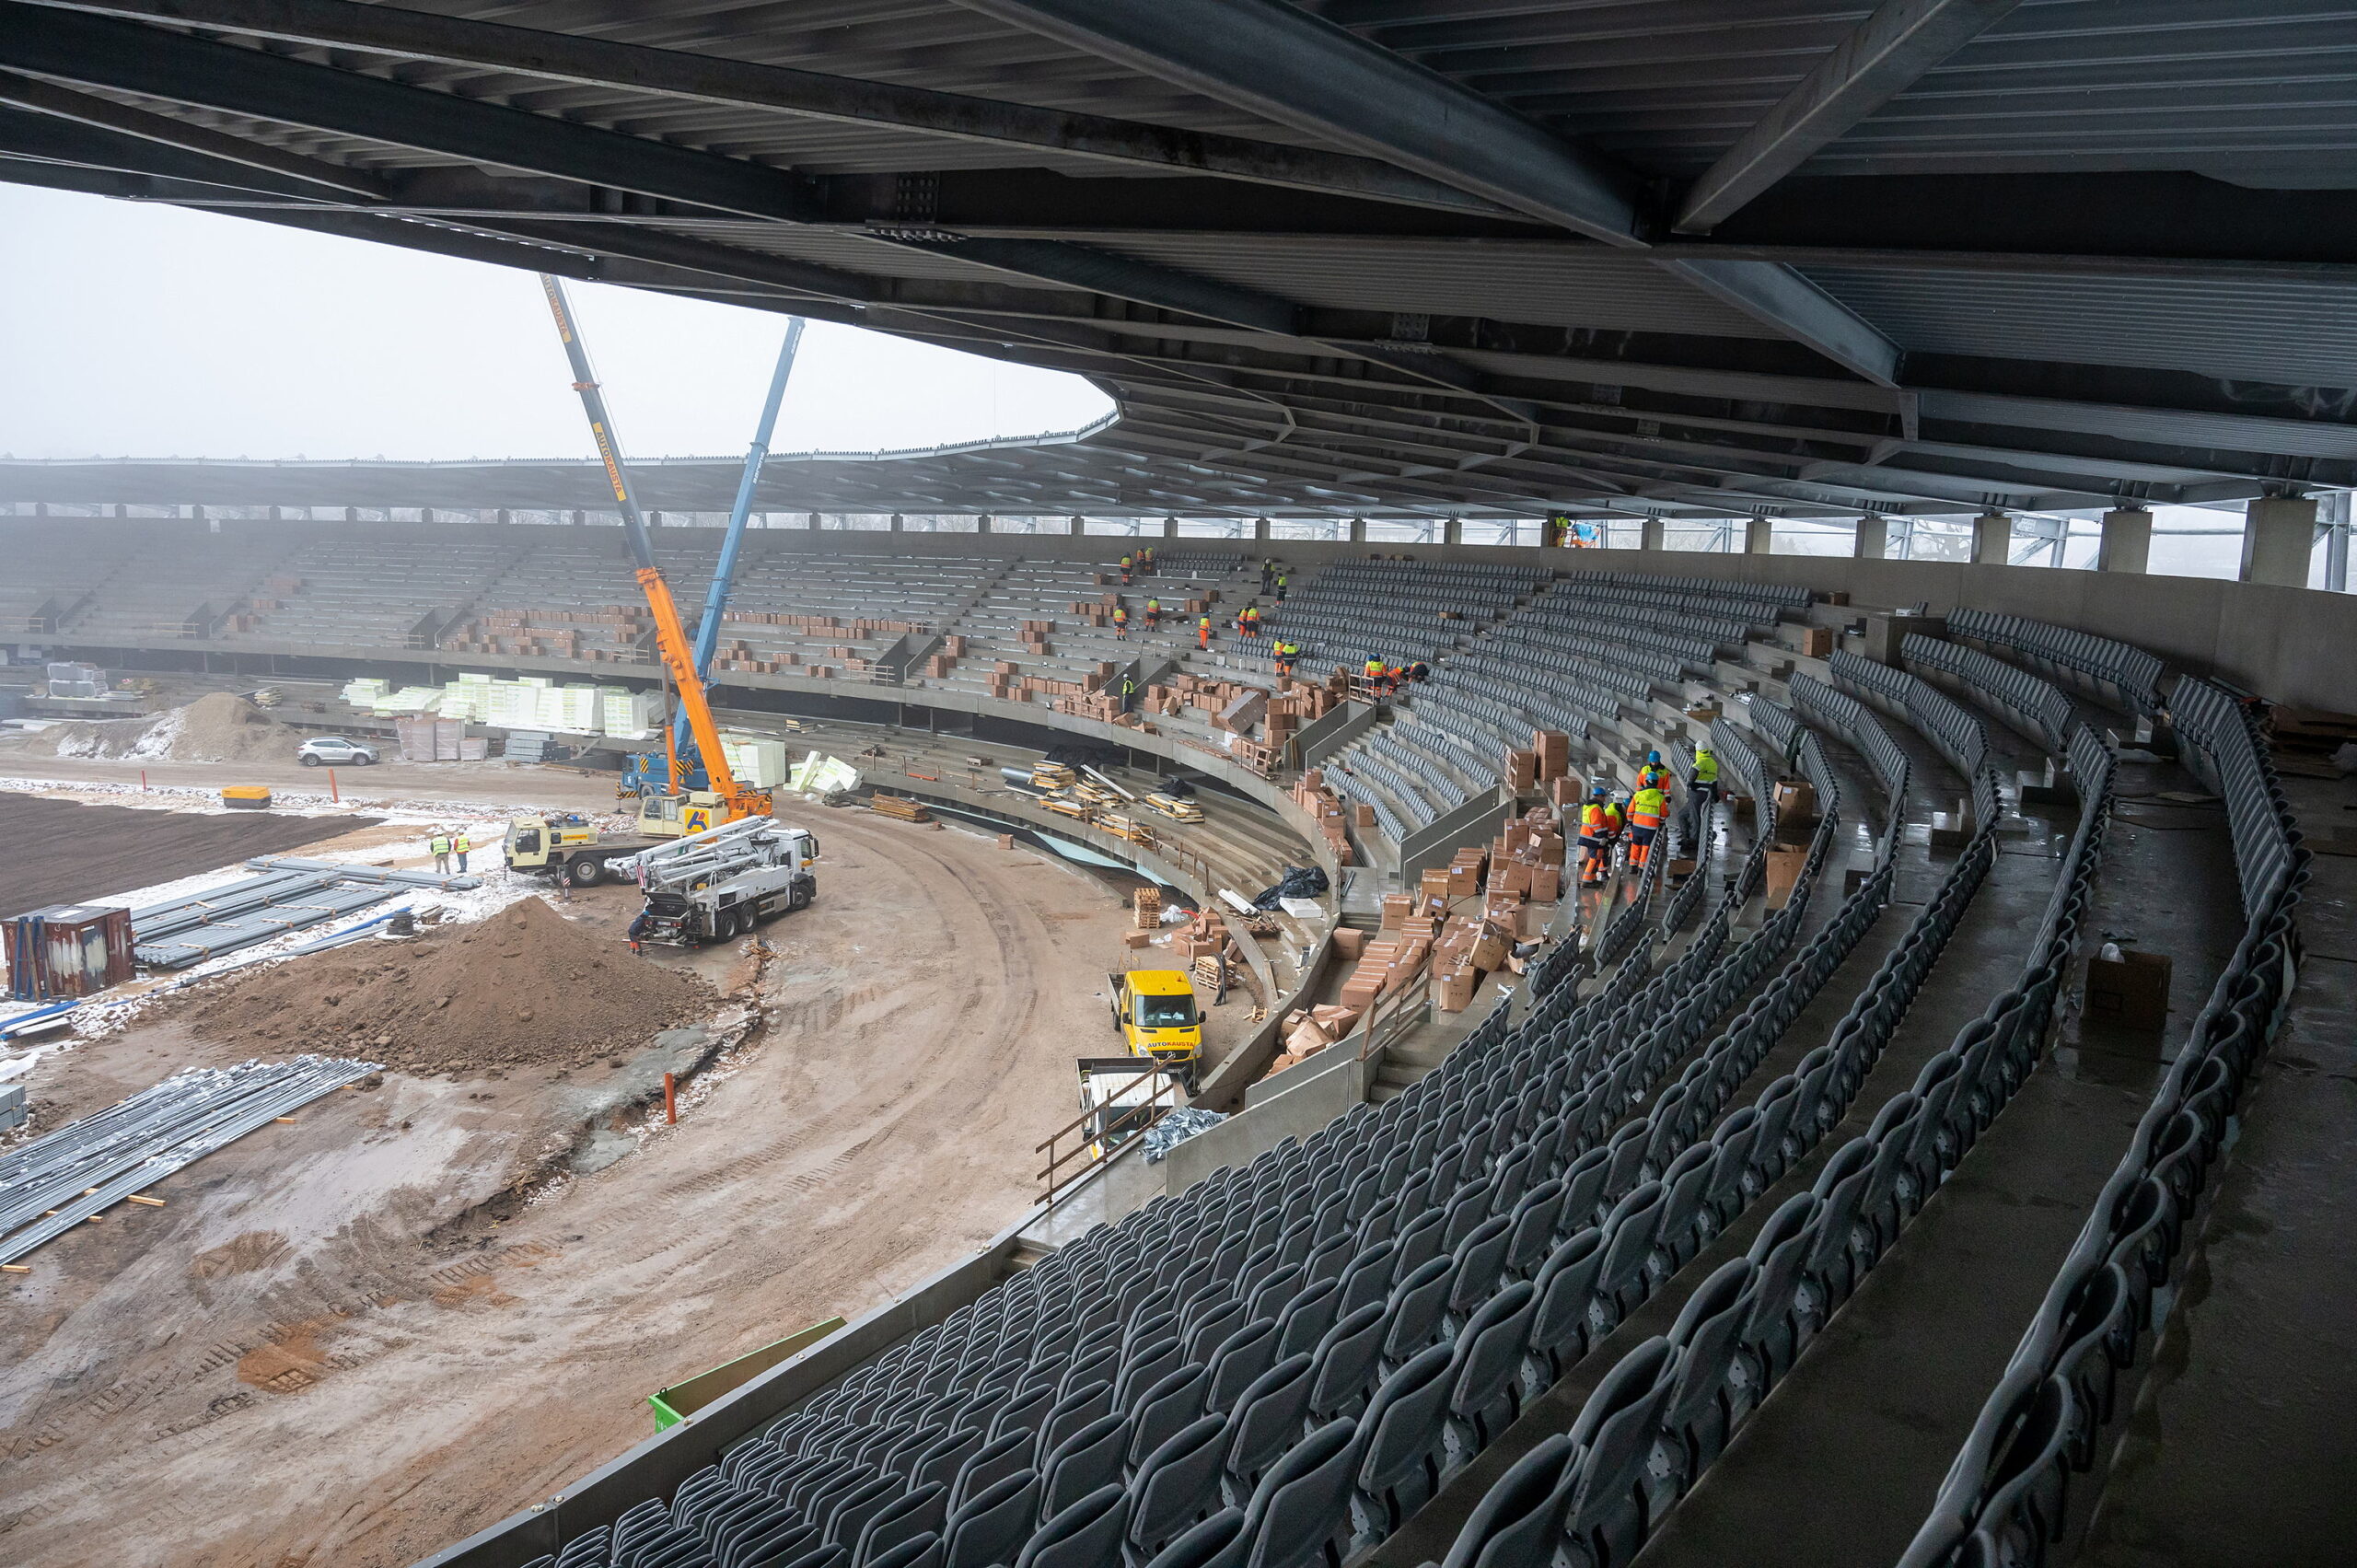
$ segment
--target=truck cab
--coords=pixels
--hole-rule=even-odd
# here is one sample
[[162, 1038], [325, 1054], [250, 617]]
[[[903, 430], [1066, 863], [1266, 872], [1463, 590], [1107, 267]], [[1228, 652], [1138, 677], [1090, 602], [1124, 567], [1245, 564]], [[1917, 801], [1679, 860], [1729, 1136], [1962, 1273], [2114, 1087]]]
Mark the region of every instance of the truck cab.
[[510, 821], [503, 842], [507, 867], [521, 872], [542, 872], [553, 877], [567, 871], [575, 886], [593, 886], [608, 877], [607, 857], [629, 854], [644, 847], [643, 840], [610, 840], [579, 813], [551, 817], [519, 817]]
[[1139, 970], [1108, 975], [1113, 1023], [1132, 1056], [1150, 1058], [1172, 1069], [1191, 1086], [1202, 1047], [1202, 1014], [1189, 975], [1178, 970]]
[[643, 837], [654, 839], [675, 838], [702, 832], [727, 821], [727, 813], [720, 795], [707, 790], [691, 790], [681, 794], [643, 794], [639, 798], [637, 831]]

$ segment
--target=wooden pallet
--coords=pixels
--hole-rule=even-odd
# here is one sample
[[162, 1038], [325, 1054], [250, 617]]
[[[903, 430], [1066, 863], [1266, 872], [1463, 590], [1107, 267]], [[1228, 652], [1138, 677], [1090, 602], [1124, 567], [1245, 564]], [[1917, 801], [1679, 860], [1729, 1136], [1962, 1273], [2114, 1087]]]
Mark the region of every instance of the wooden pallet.
[[878, 792], [871, 796], [868, 806], [871, 810], [897, 820], [912, 823], [924, 823], [932, 820], [930, 812], [924, 805], [917, 801]]

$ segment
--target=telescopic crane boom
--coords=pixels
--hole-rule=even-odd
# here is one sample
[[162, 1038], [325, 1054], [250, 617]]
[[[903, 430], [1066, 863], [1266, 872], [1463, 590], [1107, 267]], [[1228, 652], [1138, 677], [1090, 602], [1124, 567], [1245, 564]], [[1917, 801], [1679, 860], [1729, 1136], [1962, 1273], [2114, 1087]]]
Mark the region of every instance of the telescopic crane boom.
[[[618, 440], [561, 283], [552, 274], [540, 274], [599, 456], [617, 501], [637, 578], [654, 618], [658, 653], [669, 673], [714, 794], [721, 797], [726, 819], [771, 815], [773, 804], [767, 793], [738, 784], [728, 767], [691, 644], [668, 587], [654, 557], [650, 538], [625, 470]], [[673, 757], [671, 784], [674, 794], [685, 789], [685, 764]]]

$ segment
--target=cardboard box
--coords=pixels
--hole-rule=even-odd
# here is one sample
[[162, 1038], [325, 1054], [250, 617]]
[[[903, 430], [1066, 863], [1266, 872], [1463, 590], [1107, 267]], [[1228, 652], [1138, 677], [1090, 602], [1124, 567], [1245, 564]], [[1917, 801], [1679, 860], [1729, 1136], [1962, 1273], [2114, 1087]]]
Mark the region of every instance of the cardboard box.
[[1412, 914], [1414, 900], [1411, 895], [1404, 893], [1384, 895], [1381, 901], [1381, 929], [1387, 933], [1397, 933]]
[[1773, 846], [1767, 852], [1765, 874], [1765, 898], [1767, 909], [1781, 911], [1788, 902], [1806, 861], [1806, 848], [1793, 846]]
[[1527, 792], [1536, 786], [1538, 760], [1535, 752], [1522, 748], [1507, 750], [1504, 773], [1507, 785], [1517, 793]]
[[1804, 779], [1785, 778], [1779, 780], [1773, 787], [1771, 795], [1780, 824], [1788, 819], [1806, 825], [1813, 825], [1818, 814], [1817, 802], [1813, 784]]
[[2165, 1028], [2173, 960], [2166, 956], [2125, 949], [2117, 962], [2096, 956], [2088, 963], [2084, 994], [2084, 1016], [2089, 1022], [2140, 1034], [2157, 1034]]
[[1550, 903], [1560, 899], [1562, 873], [1560, 865], [1541, 865], [1531, 871], [1529, 897], [1533, 902]]
[[1337, 926], [1331, 934], [1332, 950], [1337, 958], [1354, 962], [1362, 956], [1367, 938], [1367, 934], [1362, 930], [1345, 926]]
[[1468, 968], [1451, 970], [1435, 977], [1434, 988], [1434, 1004], [1438, 1011], [1446, 1013], [1459, 1013], [1469, 1007], [1478, 977], [1473, 970]]
[[1448, 867], [1428, 867], [1422, 872], [1419, 880], [1420, 891], [1423, 897], [1446, 900], [1452, 896], [1450, 889], [1450, 872]]
[[1797, 651], [1804, 656], [1821, 658], [1829, 655], [1833, 647], [1833, 633], [1830, 628], [1811, 626], [1800, 631]]

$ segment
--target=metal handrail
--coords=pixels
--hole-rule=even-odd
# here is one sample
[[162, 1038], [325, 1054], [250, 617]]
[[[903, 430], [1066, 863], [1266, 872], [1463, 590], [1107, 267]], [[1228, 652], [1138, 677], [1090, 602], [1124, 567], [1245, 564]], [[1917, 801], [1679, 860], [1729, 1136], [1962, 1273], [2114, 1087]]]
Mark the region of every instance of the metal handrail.
[[[1051, 1206], [1056, 1200], [1059, 1185], [1068, 1186], [1085, 1177], [1086, 1170], [1067, 1181], [1060, 1181], [1059, 1171], [1071, 1161], [1088, 1155], [1090, 1169], [1108, 1156], [1101, 1145], [1134, 1118], [1144, 1116], [1134, 1131], [1141, 1135], [1175, 1106], [1178, 1080], [1158, 1061], [1110, 1091], [1117, 1096], [1158, 1076], [1165, 1081], [1146, 1101], [1125, 1108], [1096, 1133], [1067, 1151], [1059, 1152], [1054, 1146], [1067, 1135], [1085, 1127], [1106, 1108], [1102, 1105], [1089, 1109], [1035, 1145], [1035, 1154], [1048, 1154], [1048, 1163], [1036, 1175], [1047, 1184], [1043, 1202]], [[1164, 1104], [1165, 1096], [1174, 1096], [1172, 1103]]]

